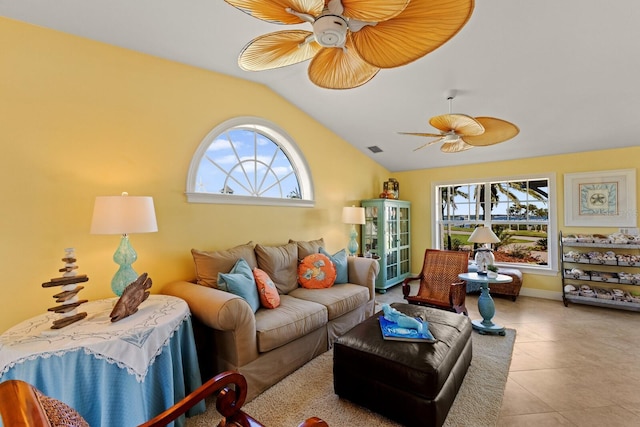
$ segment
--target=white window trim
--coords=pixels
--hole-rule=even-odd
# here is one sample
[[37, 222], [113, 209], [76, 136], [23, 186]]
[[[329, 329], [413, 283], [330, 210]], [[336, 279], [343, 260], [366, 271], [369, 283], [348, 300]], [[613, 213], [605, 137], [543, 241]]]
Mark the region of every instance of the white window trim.
[[[187, 177], [186, 194], [188, 202], [197, 203], [256, 205], [306, 207], [315, 206], [314, 189], [309, 166], [304, 156], [292, 138], [282, 129], [270, 121], [258, 117], [244, 116], [230, 119], [218, 125], [207, 134], [196, 150], [192, 158]], [[207, 149], [218, 136], [230, 129], [239, 126], [253, 127], [266, 135], [281, 148], [290, 161], [300, 185], [301, 199], [242, 196], [236, 195], [204, 193], [196, 191], [196, 178], [201, 159], [205, 156]]]
[[[549, 181], [549, 209], [548, 213], [549, 217], [548, 230], [548, 255], [547, 266], [536, 266], [525, 264], [510, 263], [503, 265], [518, 269], [525, 273], [531, 273], [541, 275], [557, 275], [558, 271], [558, 257], [559, 243], [556, 237], [558, 232], [557, 223], [557, 205], [558, 201], [556, 188], [556, 173], [547, 173], [513, 176], [509, 176], [489, 177], [481, 179], [472, 178], [466, 179], [441, 181], [432, 183], [431, 192], [431, 201], [432, 247], [436, 248], [438, 244], [438, 225], [437, 221], [438, 215], [437, 210], [439, 205], [438, 200], [437, 187], [471, 183], [484, 184], [491, 182], [545, 179]], [[490, 222], [485, 222], [486, 226]]]

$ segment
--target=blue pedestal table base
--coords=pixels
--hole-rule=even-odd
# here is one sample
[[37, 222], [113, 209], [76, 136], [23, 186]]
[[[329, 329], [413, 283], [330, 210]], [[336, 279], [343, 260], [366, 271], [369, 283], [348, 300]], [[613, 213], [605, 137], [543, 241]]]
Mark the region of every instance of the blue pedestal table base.
[[481, 334], [498, 334], [504, 336], [505, 334], [505, 327], [495, 324], [491, 321], [495, 314], [495, 304], [489, 292], [488, 282], [484, 281], [482, 284], [481, 293], [478, 300], [478, 308], [483, 320], [472, 320], [472, 327]]
[[495, 314], [495, 304], [489, 292], [489, 283], [507, 283], [513, 281], [510, 276], [498, 274], [494, 276], [489, 276], [485, 274], [480, 274], [476, 272], [460, 273], [458, 277], [468, 283], [473, 282], [481, 284], [481, 293], [478, 300], [478, 308], [483, 320], [472, 320], [473, 329], [477, 330], [481, 334], [492, 334], [505, 335], [505, 327], [495, 324], [491, 321]]

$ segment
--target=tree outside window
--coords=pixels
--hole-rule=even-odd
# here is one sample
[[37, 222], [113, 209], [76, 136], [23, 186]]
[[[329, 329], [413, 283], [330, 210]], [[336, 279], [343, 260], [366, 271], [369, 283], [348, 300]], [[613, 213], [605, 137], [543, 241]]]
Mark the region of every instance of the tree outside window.
[[490, 227], [499, 238], [500, 242], [493, 245], [496, 263], [546, 269], [556, 264], [550, 256], [550, 248], [554, 246], [555, 240], [550, 232], [551, 225], [550, 214], [550, 191], [553, 181], [548, 177], [529, 177], [522, 179], [503, 179], [484, 182], [475, 182], [435, 185], [438, 209], [435, 213], [437, 227], [436, 232], [436, 247], [443, 249], [475, 251], [474, 245], [468, 241], [473, 229], [481, 224]]

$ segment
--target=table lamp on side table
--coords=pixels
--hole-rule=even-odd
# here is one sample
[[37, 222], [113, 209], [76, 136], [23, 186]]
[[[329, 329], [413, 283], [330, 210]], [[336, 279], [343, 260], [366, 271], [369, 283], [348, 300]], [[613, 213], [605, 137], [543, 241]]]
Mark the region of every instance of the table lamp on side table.
[[468, 240], [469, 242], [474, 243], [483, 244], [484, 246], [477, 249], [475, 256], [475, 261], [478, 267], [478, 274], [483, 275], [487, 275], [487, 266], [494, 264], [495, 259], [490, 246], [491, 243], [497, 243], [501, 241], [489, 227], [479, 226], [472, 233]]
[[359, 225], [365, 224], [365, 209], [362, 207], [350, 206], [352, 207], [344, 207], [342, 214], [342, 223], [351, 225], [350, 240], [348, 245], [348, 249], [351, 256], [356, 256], [359, 246], [357, 240], [358, 234], [355, 227], [356, 224]]
[[137, 260], [137, 254], [129, 242], [128, 234], [158, 232], [153, 200], [153, 197], [135, 196], [130, 196], [125, 192], [120, 196], [96, 196], [90, 234], [122, 234], [120, 244], [113, 256], [113, 260], [120, 266], [112, 279], [111, 286], [114, 293], [120, 297], [127, 285], [136, 280], [139, 276], [130, 265]]

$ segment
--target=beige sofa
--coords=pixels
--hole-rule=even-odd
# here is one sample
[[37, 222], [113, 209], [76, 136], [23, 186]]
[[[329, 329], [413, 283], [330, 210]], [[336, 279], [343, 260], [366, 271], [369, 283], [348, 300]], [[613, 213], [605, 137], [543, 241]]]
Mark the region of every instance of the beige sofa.
[[[250, 243], [223, 251], [207, 252], [192, 250], [196, 267], [196, 282], [180, 281], [170, 283], [161, 288], [162, 293], [179, 297], [187, 302], [194, 317], [193, 323], [203, 380], [225, 370], [237, 370], [246, 377], [248, 384], [248, 401], [318, 355], [328, 350], [337, 338], [373, 314], [375, 302], [375, 280], [379, 270], [378, 262], [369, 258], [347, 257], [348, 283], [337, 284], [325, 289], [306, 289], [297, 284], [297, 261], [312, 253], [317, 253], [324, 243], [321, 239], [306, 242], [293, 242], [278, 246], [266, 246]], [[239, 258], [244, 258], [252, 268], [257, 267], [268, 273], [280, 293], [280, 304], [276, 309], [260, 308], [254, 313], [249, 304], [239, 296], [217, 289], [217, 273], [228, 272]]]

